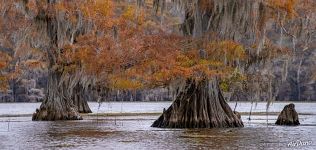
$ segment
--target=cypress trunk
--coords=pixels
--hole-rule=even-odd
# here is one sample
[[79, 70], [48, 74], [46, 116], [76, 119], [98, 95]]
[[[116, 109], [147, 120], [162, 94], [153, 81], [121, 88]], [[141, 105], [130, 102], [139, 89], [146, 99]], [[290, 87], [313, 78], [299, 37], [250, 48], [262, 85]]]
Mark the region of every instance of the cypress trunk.
[[71, 100], [71, 96], [67, 93], [65, 89], [67, 89], [67, 85], [65, 84], [60, 84], [61, 77], [61, 73], [59, 73], [55, 71], [49, 71], [48, 81], [47, 94], [45, 99], [42, 103], [39, 109], [36, 109], [36, 111], [33, 115], [32, 120], [35, 121], [44, 121], [65, 120], [81, 120], [82, 118], [79, 114], [78, 110]]
[[295, 109], [295, 105], [292, 103], [287, 105], [286, 105], [279, 115], [275, 124], [278, 125], [290, 125], [288, 126], [294, 125], [292, 126], [300, 125], [299, 118], [298, 119], [298, 114]]
[[225, 101], [216, 79], [210, 81], [205, 79], [200, 81], [189, 79], [185, 83], [185, 88], [177, 94], [176, 98], [171, 106], [166, 110], [165, 109], [163, 113], [152, 125], [152, 127], [169, 128], [194, 128], [233, 127], [243, 127], [243, 122], [238, 116], [234, 114], [232, 110], [229, 106]]
[[42, 103], [39, 109], [37, 109], [32, 118], [33, 121], [43, 121], [66, 120], [80, 120], [82, 119], [77, 108], [74, 104], [72, 99], [74, 91], [73, 87], [63, 79], [63, 73], [64, 69], [62, 64], [59, 59], [61, 50], [59, 43], [63, 40], [62, 36], [58, 34], [58, 30], [62, 27], [60, 25], [62, 21], [57, 19], [57, 14], [55, 6], [56, 0], [47, 0], [47, 9], [39, 4], [39, 12], [36, 18], [35, 18], [38, 28], [46, 32], [47, 36], [49, 40], [46, 50], [47, 52], [49, 65], [48, 70], [48, 85], [45, 99]]
[[86, 99], [85, 98], [85, 93], [82, 87], [78, 84], [75, 88], [73, 94], [73, 103], [80, 114], [81, 113], [92, 113], [91, 109], [90, 108]]

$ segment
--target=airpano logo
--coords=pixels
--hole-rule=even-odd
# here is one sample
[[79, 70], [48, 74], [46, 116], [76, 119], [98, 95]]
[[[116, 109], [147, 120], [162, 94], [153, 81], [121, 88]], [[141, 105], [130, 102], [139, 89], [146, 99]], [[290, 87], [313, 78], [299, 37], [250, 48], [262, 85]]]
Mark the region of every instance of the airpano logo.
[[307, 141], [295, 140], [297, 141], [293, 141], [289, 143], [288, 142], [288, 147], [295, 147], [308, 146], [312, 145], [312, 141]]

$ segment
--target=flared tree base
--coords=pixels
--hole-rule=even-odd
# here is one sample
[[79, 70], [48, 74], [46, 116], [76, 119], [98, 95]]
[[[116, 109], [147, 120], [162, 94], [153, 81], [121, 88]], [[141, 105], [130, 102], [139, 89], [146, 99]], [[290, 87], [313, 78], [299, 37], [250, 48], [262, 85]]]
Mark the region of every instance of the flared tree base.
[[275, 124], [278, 125], [284, 125], [293, 126], [300, 125], [299, 118], [298, 119], [298, 114], [295, 109], [295, 105], [292, 103], [290, 104], [285, 106], [284, 108], [279, 115], [277, 120]]
[[82, 120], [82, 118], [79, 113], [78, 110], [71, 100], [62, 98], [63, 97], [58, 96], [54, 96], [54, 98], [50, 97], [46, 98], [42, 103], [39, 109], [38, 110], [37, 108], [35, 113], [33, 113], [32, 120], [35, 121], [48, 121], [67, 120]]
[[206, 80], [198, 81], [191, 80], [187, 80], [185, 88], [180, 92], [178, 94], [172, 105], [166, 110], [165, 109], [163, 113], [152, 125], [152, 127], [169, 128], [218, 128], [243, 127], [243, 123], [239, 116], [234, 113], [224, 99], [221, 91], [216, 80], [210, 81]]
[[54, 110], [47, 109], [43, 107], [39, 109], [38, 110], [37, 108], [35, 113], [33, 113], [32, 120], [35, 121], [48, 121], [65, 120], [82, 120], [82, 118], [79, 113], [74, 110], [64, 111], [62, 112]]
[[32, 119], [34, 121], [46, 121], [67, 120], [82, 120], [82, 117], [81, 117], [77, 108], [78, 106], [75, 105], [73, 99], [74, 95], [78, 95], [74, 92], [71, 91], [75, 90], [70, 86], [69, 87], [69, 83], [62, 80], [62, 73], [60, 72], [53, 71], [49, 71], [48, 81], [47, 94], [45, 99], [42, 103], [39, 109], [36, 109], [36, 112], [33, 114]]
[[88, 102], [82, 99], [77, 99], [73, 101], [74, 105], [75, 105], [77, 110], [78, 110], [79, 113], [92, 113], [92, 112], [88, 104]]
[[83, 87], [78, 84], [77, 85], [74, 89], [73, 95], [72, 97], [74, 106], [75, 106], [79, 113], [92, 113], [92, 112], [88, 104], [88, 103], [85, 99], [85, 90], [84, 92]]

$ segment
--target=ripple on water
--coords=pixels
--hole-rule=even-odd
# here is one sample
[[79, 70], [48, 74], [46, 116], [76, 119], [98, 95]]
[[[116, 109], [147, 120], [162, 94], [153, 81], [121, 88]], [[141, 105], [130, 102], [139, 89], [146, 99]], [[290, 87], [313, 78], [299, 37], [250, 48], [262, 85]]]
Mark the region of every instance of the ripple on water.
[[[249, 115], [242, 115], [245, 126], [244, 128], [222, 129], [169, 129], [151, 128], [150, 125], [159, 116], [150, 115], [148, 116], [145, 115], [141, 116], [87, 116], [81, 121], [31, 122], [31, 117], [0, 117], [0, 149], [96, 149], [190, 149], [283, 149], [292, 149], [286, 145], [291, 142], [299, 140], [304, 141], [312, 141], [312, 145], [300, 147], [297, 147], [301, 149], [316, 149], [316, 115], [299, 115], [302, 126], [288, 127], [274, 125], [277, 115], [268, 115], [268, 121], [266, 115], [252, 115], [251, 120], [247, 120]], [[127, 111], [133, 111], [138, 109], [138, 104], [122, 104], [127, 107], [134, 106]], [[149, 103], [150, 110], [161, 111], [160, 107], [156, 109], [153, 103]], [[240, 108], [247, 111], [248, 105], [242, 103]], [[112, 103], [112, 110], [121, 105], [116, 103]], [[309, 107], [315, 106], [307, 104], [308, 107], [306, 111], [311, 110]], [[297, 105], [301, 111], [304, 105]], [[147, 105], [141, 104], [142, 109]]]
[[[315, 142], [316, 138], [315, 134], [316, 132], [315, 126], [307, 126], [287, 127], [271, 125], [267, 126], [266, 124], [256, 120], [256, 115], [253, 121], [246, 123], [244, 128], [204, 129], [167, 129], [151, 128], [152, 119], [159, 116], [144, 116], [141, 118], [129, 119], [134, 117], [132, 116], [128, 117], [117, 117], [117, 120], [110, 117], [101, 117], [97, 121], [95, 117], [89, 117], [82, 121], [68, 121], [46, 122], [33, 122], [25, 118], [21, 118], [22, 121], [10, 122], [10, 132], [0, 132], [0, 138], [5, 140], [0, 140], [0, 146], [6, 149], [14, 148], [29, 149], [40, 149], [45, 148], [50, 149], [54, 148], [67, 149], [146, 149], [196, 149], [200, 148], [205, 149], [289, 149], [291, 148], [286, 146], [289, 142], [299, 140], [306, 141], [310, 140]], [[315, 145], [301, 147], [304, 149], [315, 149]]]

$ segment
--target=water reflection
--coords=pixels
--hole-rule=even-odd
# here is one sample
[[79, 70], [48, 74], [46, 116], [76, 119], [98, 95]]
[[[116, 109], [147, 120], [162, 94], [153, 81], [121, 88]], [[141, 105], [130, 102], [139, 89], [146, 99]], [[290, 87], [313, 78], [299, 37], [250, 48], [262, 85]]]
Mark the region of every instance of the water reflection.
[[[253, 120], [249, 122], [245, 121], [245, 128], [206, 129], [170, 129], [150, 128], [151, 124], [157, 116], [123, 116], [121, 117], [88, 117], [81, 121], [67, 121], [45, 122], [32, 122], [29, 118], [19, 117], [11, 120], [17, 120], [10, 123], [10, 132], [0, 132], [0, 146], [5, 149], [52, 149], [56, 148], [61, 149], [292, 149], [286, 145], [291, 141], [300, 140], [307, 140], [316, 141], [316, 127], [310, 124], [294, 127], [284, 127], [268, 125], [264, 122], [260, 122], [260, 116], [253, 116]], [[301, 147], [303, 149], [316, 149], [315, 141], [312, 145]], [[314, 116], [304, 116], [307, 118], [316, 117]]]
[[[30, 117], [0, 117], [0, 149], [103, 149], [198, 149], [290, 149], [294, 148], [287, 145], [293, 141], [312, 141], [311, 145], [305, 146], [295, 147], [301, 149], [316, 149], [316, 121], [315, 110], [309, 108], [316, 104], [305, 104], [307, 114], [299, 116], [302, 126], [290, 127], [275, 126], [274, 123], [277, 117], [276, 115], [269, 115], [267, 120], [267, 116], [263, 115], [255, 115], [251, 116], [251, 120], [247, 120], [248, 115], [241, 116], [245, 126], [244, 128], [205, 129], [169, 129], [151, 128], [150, 126], [154, 120], [159, 116], [156, 115], [128, 116], [85, 116], [84, 120], [80, 121], [33, 122]], [[154, 104], [150, 104], [146, 110], [158, 110]], [[305, 108], [301, 105], [299, 108], [301, 110]], [[159, 105], [159, 110], [163, 106]], [[125, 104], [128, 105], [136, 105], [134, 104]], [[245, 105], [244, 110], [247, 110]], [[133, 111], [132, 109], [127, 111]]]

